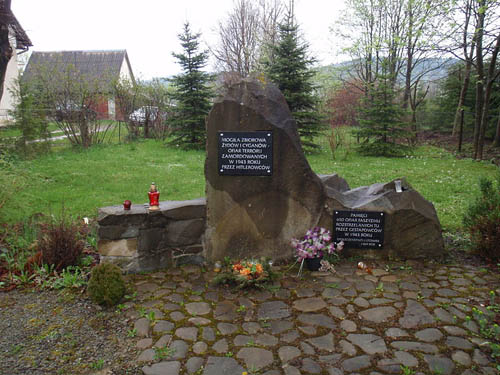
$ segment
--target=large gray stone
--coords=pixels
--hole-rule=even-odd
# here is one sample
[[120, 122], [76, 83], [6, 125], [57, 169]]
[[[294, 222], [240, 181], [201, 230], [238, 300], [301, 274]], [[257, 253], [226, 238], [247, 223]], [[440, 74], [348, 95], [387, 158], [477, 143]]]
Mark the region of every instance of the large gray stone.
[[178, 220], [185, 220], [198, 218], [202, 218], [206, 217], [206, 198], [199, 198], [191, 200], [183, 201], [168, 201], [160, 202], [160, 210], [164, 216], [171, 219]]
[[322, 174], [318, 174], [318, 176], [327, 190], [331, 189], [335, 191], [344, 192], [351, 190], [346, 180], [341, 177], [337, 174], [332, 174], [326, 175]]
[[417, 302], [413, 300], [409, 299], [407, 302], [407, 308], [405, 309], [404, 316], [398, 320], [402, 328], [416, 328], [424, 325], [428, 325], [434, 323], [434, 319], [424, 306]]
[[386, 352], [387, 348], [383, 339], [379, 336], [371, 334], [348, 334], [347, 338], [350, 342], [359, 347], [366, 353], [371, 355], [379, 353], [382, 354]]
[[170, 361], [168, 362], [162, 362], [148, 366], [143, 367], [142, 370], [145, 375], [162, 375], [166, 374], [173, 375], [178, 375], [180, 370], [180, 362], [176, 361]]
[[383, 248], [374, 250], [348, 249], [351, 254], [359, 252], [366, 258], [371, 257], [376, 258], [393, 256], [408, 259], [436, 257], [444, 255], [444, 244], [441, 228], [436, 211], [432, 203], [426, 200], [403, 179], [401, 179], [404, 191], [399, 193], [395, 191], [395, 180], [388, 183], [378, 183], [346, 191], [340, 191], [326, 186], [327, 200], [326, 204], [328, 215], [323, 215], [320, 225], [330, 229], [333, 225], [333, 215], [335, 210], [380, 211], [385, 212], [384, 239]]
[[232, 375], [241, 374], [244, 370], [238, 363], [235, 359], [231, 358], [223, 357], [212, 357], [211, 355], [208, 359], [206, 364], [204, 368], [203, 375]]
[[300, 356], [301, 355], [301, 351], [297, 348], [293, 346], [282, 346], [284, 347], [280, 347], [278, 351], [278, 355], [282, 362], [285, 363], [290, 361]]
[[254, 368], [255, 370], [259, 370], [269, 365], [274, 361], [272, 352], [264, 349], [258, 348], [241, 348], [237, 354], [237, 358], [243, 360], [247, 368]]
[[304, 312], [314, 312], [322, 309], [326, 307], [327, 306], [323, 299], [321, 298], [315, 297], [310, 298], [300, 299], [299, 299], [293, 302], [293, 308], [299, 311]]
[[324, 351], [333, 352], [335, 348], [334, 347], [334, 338], [332, 333], [331, 332], [323, 336], [317, 337], [315, 337], [307, 340], [307, 343], [308, 342], [319, 350]]
[[426, 355], [424, 357], [425, 362], [428, 364], [430, 371], [435, 374], [438, 373], [444, 375], [448, 375], [452, 374], [455, 367], [453, 361], [448, 358], [438, 356]]
[[280, 301], [273, 301], [269, 302], [265, 302], [261, 304], [258, 313], [258, 318], [261, 319], [272, 319], [270, 320], [279, 319], [289, 317], [291, 314], [288, 307], [284, 302]]
[[[303, 153], [295, 123], [284, 98], [278, 88], [271, 83], [245, 79], [230, 85], [223, 96], [217, 99], [209, 115], [207, 126], [207, 154], [205, 168], [207, 203], [207, 229], [205, 235], [206, 252], [208, 260], [222, 259], [225, 255], [236, 258], [265, 255], [278, 259], [289, 258], [293, 255], [290, 245], [291, 237], [301, 238], [307, 230], [317, 224], [322, 212], [325, 200], [324, 188], [320, 179], [311, 169]], [[218, 132], [225, 131], [273, 131], [273, 176], [220, 176], [218, 169]]]
[[342, 362], [342, 367], [345, 371], [350, 372], [360, 370], [371, 366], [371, 357], [367, 355], [362, 355], [364, 356], [360, 356], [347, 359]]
[[360, 312], [359, 315], [360, 318], [374, 323], [382, 323], [392, 318], [396, 315], [397, 311], [396, 309], [390, 306], [385, 306], [383, 307], [378, 307], [365, 310]]
[[165, 240], [166, 241], [165, 245], [174, 247], [179, 246], [184, 246], [196, 244], [201, 242], [201, 236], [205, 229], [205, 218], [198, 218], [189, 220], [175, 221], [171, 222], [167, 227], [167, 232]]
[[318, 326], [331, 329], [335, 329], [337, 326], [331, 318], [325, 315], [321, 314], [300, 314], [297, 318], [299, 322], [315, 326]]

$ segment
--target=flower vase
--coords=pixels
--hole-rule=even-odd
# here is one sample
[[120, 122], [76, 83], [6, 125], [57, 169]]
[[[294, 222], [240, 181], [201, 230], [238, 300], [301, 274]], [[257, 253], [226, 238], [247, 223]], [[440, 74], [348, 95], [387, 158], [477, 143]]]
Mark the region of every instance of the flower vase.
[[314, 258], [306, 258], [305, 261], [306, 266], [309, 271], [318, 271], [321, 266], [321, 264], [320, 263], [323, 257], [318, 257]]

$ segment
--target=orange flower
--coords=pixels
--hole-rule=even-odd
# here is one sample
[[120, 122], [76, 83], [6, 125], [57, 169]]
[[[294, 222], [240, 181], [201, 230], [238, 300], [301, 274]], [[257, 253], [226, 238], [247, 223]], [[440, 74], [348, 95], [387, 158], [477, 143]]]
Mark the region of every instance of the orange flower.
[[244, 267], [239, 263], [233, 265], [233, 270], [234, 270], [238, 271], [242, 269]]
[[250, 269], [246, 268], [242, 268], [240, 271], [240, 274], [245, 275], [249, 275], [251, 273]]
[[256, 265], [256, 270], [258, 274], [259, 272], [259, 274], [263, 272], [263, 266], [259, 263], [257, 264]]

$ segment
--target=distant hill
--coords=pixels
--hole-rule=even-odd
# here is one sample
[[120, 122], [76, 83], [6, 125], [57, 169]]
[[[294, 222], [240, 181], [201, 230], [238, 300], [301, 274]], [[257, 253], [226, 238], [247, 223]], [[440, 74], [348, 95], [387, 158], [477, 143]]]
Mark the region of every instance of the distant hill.
[[[447, 76], [448, 68], [460, 61], [458, 59], [436, 58], [430, 58], [421, 61], [415, 68], [413, 75], [416, 77], [424, 73], [422, 81], [429, 83], [434, 82], [436, 85], [438, 81]], [[356, 75], [351, 72], [355, 62], [349, 61], [323, 66], [317, 68], [317, 73], [315, 77], [315, 84], [322, 86], [333, 86], [337, 82], [343, 80], [347, 80]], [[398, 78], [398, 82], [403, 85], [404, 79], [405, 70], [403, 70]]]

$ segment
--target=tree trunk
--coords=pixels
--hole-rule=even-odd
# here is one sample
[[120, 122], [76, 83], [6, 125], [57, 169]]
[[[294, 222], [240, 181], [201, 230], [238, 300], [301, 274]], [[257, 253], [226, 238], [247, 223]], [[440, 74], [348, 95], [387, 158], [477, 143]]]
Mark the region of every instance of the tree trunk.
[[465, 66], [465, 69], [463, 81], [459, 97], [459, 100], [455, 116], [453, 128], [452, 132], [452, 136], [455, 136], [457, 127], [461, 124], [461, 119], [466, 96], [470, 82], [470, 78], [472, 67], [472, 61], [468, 59]]
[[11, 19], [11, 0], [3, 0], [3, 8], [0, 8], [0, 72], [0, 101], [3, 94], [5, 77], [8, 64], [13, 54], [13, 51], [9, 39], [9, 23]]
[[463, 51], [464, 59], [466, 63], [465, 68], [464, 79], [460, 94], [452, 132], [452, 136], [455, 136], [456, 130], [458, 125], [462, 126], [461, 118], [466, 95], [470, 82], [470, 77], [474, 55], [477, 32], [474, 33], [471, 43], [468, 43], [468, 31], [473, 12], [473, 0], [467, 0], [464, 6], [464, 21], [462, 37], [463, 37]]
[[500, 147], [500, 112], [499, 110], [499, 114], [497, 123], [495, 136], [494, 141], [492, 146], [495, 147]]
[[464, 119], [464, 112], [463, 108], [461, 109], [460, 120], [459, 135], [458, 150], [459, 154], [462, 150], [463, 137]]
[[405, 87], [403, 99], [403, 108], [407, 110], [409, 102], [411, 91], [411, 78], [412, 74], [413, 54], [412, 41], [413, 43], [413, 14], [412, 3], [411, 0], [408, 4], [408, 9], [407, 9], [409, 21], [408, 19], [408, 31], [407, 40], [408, 38], [406, 49], [407, 47], [407, 57], [405, 77]]
[[495, 46], [493, 52], [492, 50], [491, 58], [488, 69], [488, 73], [486, 79], [486, 86], [484, 96], [484, 100], [483, 107], [481, 115], [481, 125], [479, 135], [478, 153], [479, 159], [482, 159], [483, 153], [484, 143], [486, 130], [488, 125], [488, 116], [491, 93], [493, 85], [497, 75], [495, 73], [496, 64], [497, 58], [500, 48], [500, 32], [497, 37]]
[[[480, 133], [484, 102], [484, 73], [483, 50], [482, 46], [484, 30], [485, 11], [479, 11], [477, 15], [476, 34], [476, 70], [477, 74], [476, 93], [475, 123], [474, 130], [474, 153], [473, 158], [476, 159], [479, 157], [479, 153]], [[484, 9], [485, 4], [485, 0], [478, 0], [478, 9]]]

